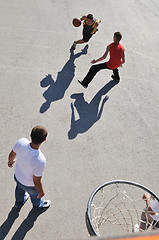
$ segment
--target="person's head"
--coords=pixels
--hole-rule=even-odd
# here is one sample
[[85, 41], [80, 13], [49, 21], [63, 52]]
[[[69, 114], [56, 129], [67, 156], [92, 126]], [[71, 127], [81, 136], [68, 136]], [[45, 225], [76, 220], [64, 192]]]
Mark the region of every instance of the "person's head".
[[40, 144], [44, 141], [45, 141], [46, 138], [48, 133], [46, 129], [44, 127], [40, 126], [35, 126], [32, 130], [30, 135], [32, 143], [36, 144], [34, 145], [38, 145]]
[[92, 14], [88, 14], [86, 17], [86, 21], [87, 25], [92, 25], [93, 21], [93, 15]]
[[114, 35], [114, 41], [116, 42], [120, 42], [120, 41], [122, 37], [121, 33], [119, 32], [115, 32]]

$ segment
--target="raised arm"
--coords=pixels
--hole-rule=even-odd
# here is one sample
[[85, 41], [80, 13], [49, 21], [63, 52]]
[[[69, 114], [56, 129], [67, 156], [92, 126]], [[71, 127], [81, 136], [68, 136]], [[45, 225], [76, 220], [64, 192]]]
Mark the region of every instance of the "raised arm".
[[84, 15], [79, 19], [82, 21], [86, 19], [86, 15]]
[[147, 207], [149, 205], [150, 197], [151, 197], [150, 194], [144, 193], [143, 198], [145, 200], [146, 204]]
[[101, 23], [101, 21], [102, 20], [98, 19], [97, 18], [95, 26], [98, 27], [99, 23]]
[[110, 50], [110, 49], [109, 45], [108, 45], [105, 52], [103, 56], [97, 59], [97, 60], [94, 59], [90, 62], [93, 64], [100, 61], [104, 60], [107, 56]]

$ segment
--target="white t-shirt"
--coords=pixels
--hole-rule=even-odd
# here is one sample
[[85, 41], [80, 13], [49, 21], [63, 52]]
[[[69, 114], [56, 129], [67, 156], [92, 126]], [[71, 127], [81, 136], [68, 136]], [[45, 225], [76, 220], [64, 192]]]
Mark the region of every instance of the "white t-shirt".
[[151, 216], [154, 220], [159, 221], [159, 202], [156, 200], [152, 200], [154, 201], [151, 201], [149, 206], [150, 206], [153, 211], [156, 212], [153, 216], [152, 214]]
[[22, 184], [26, 186], [35, 186], [33, 180], [33, 175], [38, 177], [42, 176], [43, 171], [46, 163], [46, 161], [45, 157], [40, 150], [38, 150], [31, 148], [29, 139], [24, 138], [20, 138], [16, 143], [13, 148], [13, 150], [16, 154], [16, 159], [15, 176], [18, 181]]

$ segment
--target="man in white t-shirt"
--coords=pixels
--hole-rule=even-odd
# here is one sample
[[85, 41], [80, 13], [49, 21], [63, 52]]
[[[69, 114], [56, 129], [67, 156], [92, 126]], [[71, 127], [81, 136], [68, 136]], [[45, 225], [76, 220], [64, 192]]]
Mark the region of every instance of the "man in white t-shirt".
[[16, 161], [15, 172], [14, 176], [16, 183], [15, 196], [16, 200], [15, 203], [15, 207], [20, 208], [22, 207], [30, 195], [33, 206], [33, 208], [37, 209], [46, 208], [50, 206], [51, 202], [50, 200], [43, 201], [42, 198], [45, 194], [42, 184], [41, 180], [43, 171], [45, 167], [46, 161], [45, 157], [39, 148], [40, 148], [41, 143], [45, 141], [47, 136], [47, 130], [41, 126], [37, 126], [32, 129], [30, 136], [31, 138], [31, 142], [25, 138], [21, 138], [17, 141], [9, 155], [8, 160], [8, 166], [13, 168], [13, 165]]

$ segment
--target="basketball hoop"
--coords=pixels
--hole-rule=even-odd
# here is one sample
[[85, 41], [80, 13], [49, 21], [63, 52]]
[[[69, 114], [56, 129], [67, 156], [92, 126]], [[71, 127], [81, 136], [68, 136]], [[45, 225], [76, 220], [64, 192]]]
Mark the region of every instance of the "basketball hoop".
[[[158, 224], [159, 219], [158, 212], [150, 211], [149, 208], [154, 200], [157, 201], [157, 205], [159, 201], [158, 196], [146, 187], [140, 184], [134, 182], [122, 180], [116, 180], [107, 182], [100, 186], [92, 193], [90, 197], [87, 205], [86, 218], [86, 224], [90, 235], [99, 236], [107, 236], [113, 233], [120, 234], [131, 233], [140, 231], [144, 231], [150, 229], [159, 228]], [[149, 194], [149, 199], [144, 199], [142, 198], [145, 193]], [[146, 205], [146, 200], [148, 200], [148, 205]], [[154, 220], [154, 214], [156, 219], [158, 220]], [[144, 220], [142, 219], [144, 215]]]

